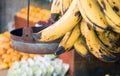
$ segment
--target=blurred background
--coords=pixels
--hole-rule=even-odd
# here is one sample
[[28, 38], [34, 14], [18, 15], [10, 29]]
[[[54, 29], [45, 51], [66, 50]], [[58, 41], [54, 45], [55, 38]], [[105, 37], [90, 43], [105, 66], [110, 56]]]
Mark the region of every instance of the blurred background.
[[[29, 0], [0, 0], [0, 33], [4, 32], [5, 31], [10, 29], [14, 21], [14, 17], [16, 13], [17, 12], [21, 10], [23, 8], [27, 6], [27, 1]], [[31, 4], [35, 6], [47, 9], [50, 9], [51, 1], [53, 0], [31, 0]]]

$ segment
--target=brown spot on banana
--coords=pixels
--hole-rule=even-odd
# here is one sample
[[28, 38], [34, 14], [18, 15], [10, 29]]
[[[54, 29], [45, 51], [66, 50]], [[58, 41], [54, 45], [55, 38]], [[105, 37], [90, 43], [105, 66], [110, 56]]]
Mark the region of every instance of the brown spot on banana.
[[75, 16], [81, 17], [79, 16], [81, 16], [80, 11], [76, 11], [78, 12], [75, 12]]
[[92, 8], [92, 4], [90, 2], [89, 4], [90, 8]]
[[87, 24], [89, 30], [91, 30], [90, 26], [91, 25]]
[[99, 52], [102, 53], [102, 50], [100, 49], [99, 48]]
[[117, 6], [113, 6], [113, 10], [117, 12], [119, 12], [119, 8]]
[[114, 2], [113, 0], [113, 4], [117, 4]]

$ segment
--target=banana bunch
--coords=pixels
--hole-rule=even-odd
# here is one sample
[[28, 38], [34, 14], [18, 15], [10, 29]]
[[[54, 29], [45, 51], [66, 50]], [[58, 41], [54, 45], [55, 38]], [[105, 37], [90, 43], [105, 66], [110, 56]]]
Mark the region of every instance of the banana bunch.
[[53, 0], [51, 7], [51, 19], [50, 19], [52, 23], [53, 23], [59, 19], [60, 11], [60, 4], [61, 4], [60, 0]]
[[72, 1], [73, 0], [53, 0], [53, 2], [51, 8], [51, 20], [50, 18], [51, 22], [55, 23], [53, 22], [55, 22], [61, 17], [59, 16], [63, 16], [68, 9]]
[[109, 49], [104, 46], [100, 41], [95, 33], [96, 32], [92, 29], [94, 28], [91, 28], [89, 24], [83, 20], [82, 23], [81, 28], [81, 32], [83, 37], [82, 37], [85, 41], [86, 44], [89, 49], [89, 53], [90, 52], [97, 58], [103, 61], [108, 62], [113, 62], [117, 60], [118, 58], [108, 51]]
[[56, 51], [56, 55], [58, 55], [66, 51], [69, 51], [72, 47], [77, 39], [79, 38], [80, 33], [79, 26], [79, 22], [73, 29], [65, 34], [63, 38], [59, 44], [58, 49]]
[[120, 5], [120, 0], [53, 0], [53, 3], [51, 9], [51, 19], [53, 22], [53, 24], [42, 30], [36, 33], [34, 33], [34, 39], [40, 42], [49, 42], [54, 41], [60, 38], [61, 40], [59, 43], [59, 45], [55, 53], [57, 55], [59, 55], [72, 49], [74, 49], [83, 57], [89, 58], [90, 55], [92, 55], [102, 61], [107, 62], [115, 62], [119, 60], [119, 57], [117, 57], [116, 53], [120, 53], [120, 11], [119, 13]]
[[[119, 16], [114, 10], [108, 1], [109, 0], [97, 0], [97, 1], [99, 5], [102, 10], [102, 12], [103, 12], [106, 19], [108, 23], [111, 28], [111, 31], [116, 31], [114, 32], [120, 33], [120, 17]], [[117, 0], [115, 0], [115, 1], [116, 1]]]

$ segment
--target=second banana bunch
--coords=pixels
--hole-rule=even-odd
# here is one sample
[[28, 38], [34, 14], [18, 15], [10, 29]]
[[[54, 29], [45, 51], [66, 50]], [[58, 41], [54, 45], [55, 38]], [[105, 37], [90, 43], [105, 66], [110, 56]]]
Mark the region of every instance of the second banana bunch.
[[107, 62], [115, 62], [119, 60], [119, 57], [116, 56], [116, 53], [120, 53], [120, 0], [53, 0], [53, 3], [51, 7], [51, 20], [53, 23], [52, 25], [36, 33], [39, 37], [37, 40], [41, 42], [48, 42], [53, 41], [62, 37], [62, 39], [59, 44], [58, 49], [57, 49], [55, 54], [58, 55], [65, 52], [69, 51], [73, 48], [83, 57], [88, 57], [86, 56], [92, 55], [102, 61]]

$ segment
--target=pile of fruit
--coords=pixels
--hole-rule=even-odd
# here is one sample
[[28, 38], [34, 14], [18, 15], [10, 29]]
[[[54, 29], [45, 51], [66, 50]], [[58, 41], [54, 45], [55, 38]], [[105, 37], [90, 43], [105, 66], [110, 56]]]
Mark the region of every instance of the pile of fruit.
[[32, 54], [29, 54], [18, 52], [11, 47], [11, 43], [10, 39], [11, 41], [10, 37], [10, 33], [9, 32], [5, 32], [1, 34], [0, 35], [0, 70], [9, 68], [10, 66], [11, 68], [12, 63], [14, 63], [16, 61], [21, 61], [19, 60], [23, 59], [27, 60], [29, 58], [33, 58], [37, 56], [41, 56], [37, 54], [36, 55]]
[[54, 53], [58, 55], [64, 52], [68, 51], [72, 48], [76, 49], [76, 50], [81, 56], [86, 57], [89, 55], [92, 55], [102, 61], [107, 62], [115, 62], [119, 60], [119, 57], [117, 57], [116, 53], [118, 54], [120, 51], [120, 11], [119, 13], [120, 7], [120, 1], [118, 0], [76, 0], [54, 0], [51, 7], [51, 21], [54, 22], [52, 25], [44, 29], [37, 33], [34, 33], [37, 35], [36, 40], [44, 42], [48, 42], [53, 41], [63, 36], [64, 36], [59, 45], [56, 53]]
[[[46, 9], [38, 7], [36, 7], [32, 5], [30, 5], [30, 11], [29, 20], [36, 23], [36, 22], [41, 21], [45, 21], [45, 22], [49, 20], [50, 16], [50, 11]], [[16, 16], [25, 20], [27, 20], [27, 7], [23, 8], [18, 12], [17, 11]]]
[[63, 62], [61, 59], [57, 58], [53, 60], [53, 58], [56, 56], [52, 54], [52, 56], [50, 53], [49, 55], [39, 56], [36, 57], [32, 59], [30, 58], [27, 60], [22, 59], [20, 62], [15, 62], [8, 71], [8, 72], [7, 76], [66, 76], [67, 72], [69, 68], [69, 65]]

